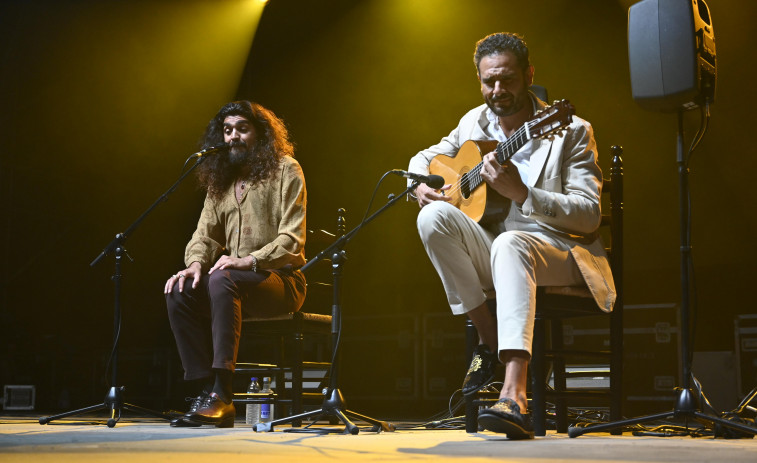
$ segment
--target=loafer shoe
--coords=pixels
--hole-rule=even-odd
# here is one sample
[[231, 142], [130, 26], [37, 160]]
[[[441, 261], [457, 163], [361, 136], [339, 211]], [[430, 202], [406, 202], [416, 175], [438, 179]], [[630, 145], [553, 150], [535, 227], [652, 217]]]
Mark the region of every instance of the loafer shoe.
[[197, 411], [208, 396], [204, 391], [202, 394], [198, 396], [193, 398], [189, 397], [185, 399], [185, 400], [190, 402], [190, 406], [188, 411], [183, 416], [175, 418], [170, 421], [170, 427], [198, 427], [202, 425], [185, 420], [186, 416], [193, 413]]
[[479, 344], [474, 351], [472, 360], [469, 368], [464, 380], [462, 388], [462, 392], [465, 397], [475, 393], [492, 381], [494, 378], [495, 368], [498, 363], [498, 359], [497, 355], [491, 352], [485, 344]]
[[199, 408], [194, 412], [185, 414], [183, 420], [202, 425], [213, 425], [224, 428], [230, 427], [234, 427], [234, 422], [236, 414], [235, 408], [233, 402], [226, 403], [215, 393], [210, 393], [203, 401]]
[[532, 422], [530, 414], [522, 414], [518, 405], [514, 400], [507, 398], [501, 399], [491, 407], [483, 410], [479, 413], [478, 420], [478, 424], [483, 428], [490, 431], [506, 434], [509, 439], [534, 439], [534, 434]]

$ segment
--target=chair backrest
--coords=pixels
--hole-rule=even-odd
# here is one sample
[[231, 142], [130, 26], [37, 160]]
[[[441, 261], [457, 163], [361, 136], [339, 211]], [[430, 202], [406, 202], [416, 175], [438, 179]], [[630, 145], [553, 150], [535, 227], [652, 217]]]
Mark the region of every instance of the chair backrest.
[[[331, 256], [323, 256], [317, 265], [309, 267], [306, 275], [308, 292], [302, 311], [312, 313], [331, 314], [331, 304], [333, 296], [333, 291], [331, 267]], [[322, 229], [307, 229], [306, 254], [308, 259], [312, 259], [329, 246], [338, 238], [346, 234], [346, 211], [343, 207], [337, 210], [336, 234]]]
[[615, 145], [611, 147], [611, 161], [610, 178], [603, 181], [603, 192], [609, 192], [609, 215], [603, 215], [603, 224], [609, 222], [610, 234], [610, 241], [607, 250], [613, 277], [615, 281], [617, 294], [616, 307], [622, 307], [623, 271], [623, 258], [624, 254], [623, 241], [623, 163], [622, 158], [623, 150], [622, 146]]
[[547, 103], [549, 103], [548, 100], [548, 95], [547, 90], [545, 87], [538, 85], [531, 85], [529, 88], [538, 98]]

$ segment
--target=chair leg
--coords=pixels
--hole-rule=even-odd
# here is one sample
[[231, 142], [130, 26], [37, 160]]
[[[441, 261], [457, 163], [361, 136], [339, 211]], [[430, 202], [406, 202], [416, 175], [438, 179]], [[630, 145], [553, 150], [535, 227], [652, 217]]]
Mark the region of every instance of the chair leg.
[[[289, 343], [287, 336], [282, 335], [279, 339], [279, 353], [277, 357], [277, 368], [275, 373], [277, 389], [277, 396], [282, 397], [286, 395], [286, 377], [284, 367], [288, 359]], [[275, 414], [280, 407], [273, 409]]]
[[[613, 312], [610, 314], [611, 333], [610, 340], [611, 346], [610, 375], [610, 421], [615, 422], [622, 420], [622, 404], [623, 396], [622, 392], [623, 358], [623, 315], [622, 300], [620, 297]], [[622, 428], [612, 429], [611, 434], [616, 435], [622, 434]]]
[[[478, 406], [473, 402], [476, 398], [476, 394], [473, 394], [465, 398], [465, 428], [467, 433], [474, 433], [478, 432]], [[466, 319], [465, 333], [466, 345], [466, 354], [467, 364], [464, 366], [467, 368], [471, 361], [473, 356], [473, 352], [478, 342], [478, 332], [470, 319]]]
[[556, 319], [551, 322], [551, 341], [552, 351], [556, 353], [553, 356], [553, 361], [554, 387], [556, 394], [555, 400], [556, 412], [556, 429], [558, 433], [567, 433], [568, 425], [567, 402], [564, 393], [567, 389], [566, 368], [565, 358], [558, 353], [564, 349], [563, 336], [563, 327], [562, 320]]
[[[304, 357], [303, 353], [304, 347], [304, 334], [298, 329], [294, 334], [293, 338], [292, 375], [292, 414], [303, 414], [303, 405], [302, 401], [303, 391], [303, 365]], [[301, 420], [292, 421], [292, 427], [301, 427]]]
[[530, 363], [532, 383], [532, 411], [534, 431], [535, 435], [540, 436], [546, 435], [546, 407], [545, 390], [546, 386], [545, 367], [545, 320], [537, 318], [534, 325], [534, 330], [532, 350], [532, 358]]

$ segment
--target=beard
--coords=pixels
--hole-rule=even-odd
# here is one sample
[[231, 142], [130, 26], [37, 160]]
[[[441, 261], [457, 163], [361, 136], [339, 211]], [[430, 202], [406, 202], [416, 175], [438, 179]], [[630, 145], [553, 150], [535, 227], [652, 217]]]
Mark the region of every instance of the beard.
[[244, 142], [240, 140], [231, 142], [228, 154], [228, 160], [230, 165], [237, 170], [244, 166], [252, 156], [252, 147], [250, 147]]
[[251, 170], [251, 164], [254, 157], [254, 146], [248, 146], [244, 141], [236, 141], [231, 143], [230, 142], [230, 147], [226, 155], [225, 168], [231, 178], [239, 178], [248, 176]]
[[485, 101], [487, 105], [495, 115], [502, 117], [509, 116], [517, 113], [523, 109], [529, 100], [528, 91], [525, 88], [516, 94], [506, 94], [505, 96], [493, 97], [485, 97]]

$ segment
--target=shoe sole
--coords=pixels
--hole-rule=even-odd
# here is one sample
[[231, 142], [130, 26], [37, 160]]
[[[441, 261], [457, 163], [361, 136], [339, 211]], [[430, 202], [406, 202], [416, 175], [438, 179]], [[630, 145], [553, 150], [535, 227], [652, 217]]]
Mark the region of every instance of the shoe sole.
[[534, 432], [527, 430], [515, 423], [493, 414], [487, 414], [483, 412], [478, 416], [478, 424], [485, 429], [493, 432], [506, 434], [508, 438], [513, 440], [532, 439], [534, 438]]
[[201, 426], [201, 424], [188, 421], [182, 418], [180, 419], [175, 421], [171, 421], [170, 426], [171, 427], [197, 427]]
[[462, 391], [464, 397], [467, 397], [472, 395], [476, 393], [485, 387], [494, 380], [495, 376], [493, 373], [489, 378], [484, 381], [483, 384], [472, 390], [467, 391]]
[[213, 425], [218, 428], [234, 428], [235, 416], [231, 415], [233, 416], [226, 417], [220, 420], [208, 419], [196, 417], [188, 418], [183, 419], [191, 424], [198, 426], [207, 425]]

